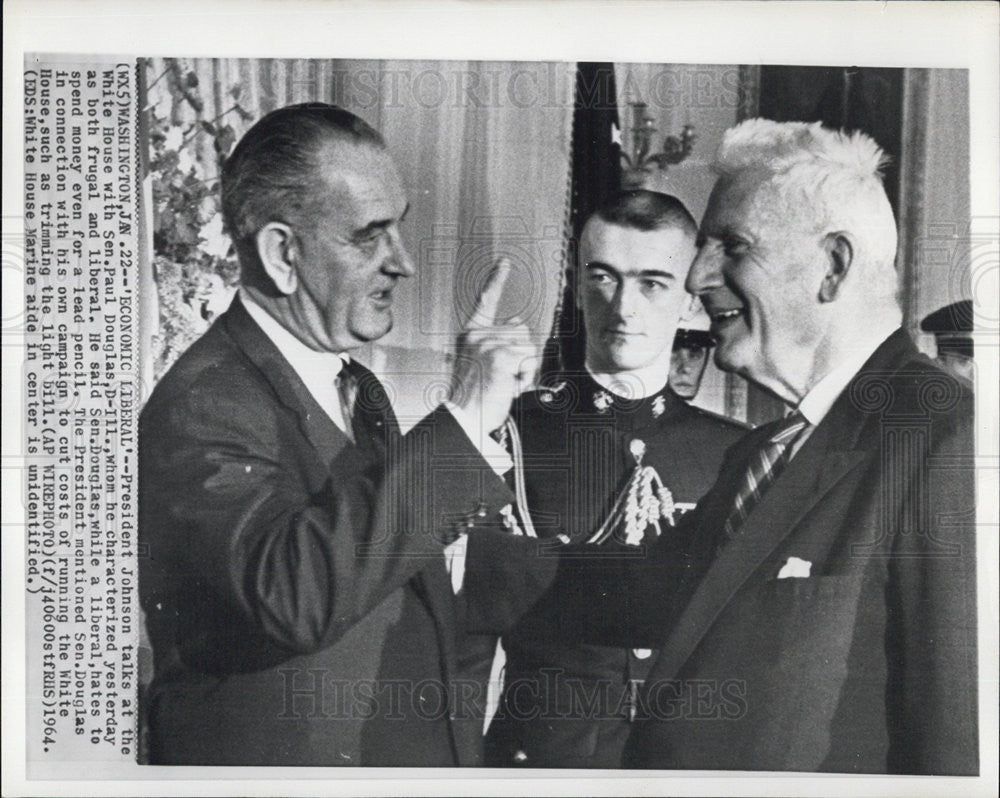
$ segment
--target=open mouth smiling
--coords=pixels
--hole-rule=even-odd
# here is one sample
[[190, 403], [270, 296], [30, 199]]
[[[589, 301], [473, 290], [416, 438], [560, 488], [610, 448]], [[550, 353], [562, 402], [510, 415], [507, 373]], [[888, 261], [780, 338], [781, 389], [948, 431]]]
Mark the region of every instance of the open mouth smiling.
[[744, 315], [744, 308], [732, 308], [730, 309], [710, 311], [709, 315], [712, 323], [722, 323], [738, 317]]

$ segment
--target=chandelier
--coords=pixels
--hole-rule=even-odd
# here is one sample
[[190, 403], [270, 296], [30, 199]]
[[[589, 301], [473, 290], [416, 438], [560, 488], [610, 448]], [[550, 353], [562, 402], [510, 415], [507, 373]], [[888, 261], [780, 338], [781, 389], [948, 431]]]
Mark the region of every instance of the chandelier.
[[654, 118], [648, 113], [646, 103], [640, 102], [630, 102], [633, 122], [631, 131], [632, 147], [630, 152], [623, 146], [620, 152], [622, 175], [622, 187], [627, 189], [643, 187], [656, 172], [665, 172], [669, 165], [679, 163], [686, 159], [692, 151], [696, 138], [693, 126], [689, 124], [684, 125], [679, 136], [667, 136], [663, 141], [662, 150], [658, 152], [654, 151], [654, 136], [657, 132]]

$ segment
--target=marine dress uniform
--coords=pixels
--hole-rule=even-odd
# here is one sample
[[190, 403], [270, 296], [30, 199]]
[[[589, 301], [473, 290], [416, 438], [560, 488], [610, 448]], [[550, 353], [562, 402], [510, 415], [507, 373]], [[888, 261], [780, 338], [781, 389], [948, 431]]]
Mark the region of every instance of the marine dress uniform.
[[[638, 556], [655, 535], [670, 535], [679, 516], [692, 507], [715, 481], [725, 450], [746, 433], [745, 425], [687, 404], [667, 386], [645, 398], [631, 399], [613, 394], [586, 373], [564, 373], [546, 387], [523, 395], [515, 403], [511, 416], [518, 441], [511, 446], [523, 479], [514, 486], [520, 502], [506, 511], [510, 532], [581, 542], [607, 542], [608, 550], [634, 552]], [[504, 691], [487, 737], [487, 763], [497, 766], [618, 768], [635, 710], [634, 699], [656, 656], [653, 650], [563, 643], [533, 623], [529, 631], [515, 626], [502, 640], [506, 655]]]

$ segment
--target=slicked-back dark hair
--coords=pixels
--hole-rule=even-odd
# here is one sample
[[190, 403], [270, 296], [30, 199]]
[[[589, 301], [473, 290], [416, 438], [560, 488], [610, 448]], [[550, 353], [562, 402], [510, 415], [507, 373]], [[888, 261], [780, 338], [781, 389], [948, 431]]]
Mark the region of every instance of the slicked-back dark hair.
[[335, 105], [313, 102], [283, 107], [264, 116], [246, 132], [227, 159], [222, 169], [221, 182], [222, 212], [228, 230], [239, 250], [262, 227], [271, 221], [295, 222], [310, 214], [323, 176], [318, 154], [325, 144], [335, 141], [367, 143], [382, 149], [385, 145], [379, 133], [357, 116]]
[[694, 234], [697, 230], [697, 225], [693, 217], [681, 201], [674, 196], [643, 189], [636, 189], [622, 192], [613, 197], [596, 210], [594, 215], [607, 223], [647, 232], [667, 228], [679, 228]]

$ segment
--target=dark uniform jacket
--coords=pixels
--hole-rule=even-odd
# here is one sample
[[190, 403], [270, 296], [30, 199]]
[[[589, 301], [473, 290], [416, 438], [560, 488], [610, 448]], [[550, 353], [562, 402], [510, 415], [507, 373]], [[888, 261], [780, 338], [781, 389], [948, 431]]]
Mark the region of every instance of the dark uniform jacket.
[[[661, 538], [645, 558], [579, 565], [570, 546], [557, 557], [522, 539], [489, 532], [470, 537], [464, 584], [471, 628], [502, 628], [523, 615], [572, 639], [661, 647], [640, 695], [640, 718], [630, 734], [626, 762], [636, 767], [966, 775], [978, 773], [976, 595], [973, 400], [969, 387], [919, 354], [901, 329], [876, 350], [753, 510], [739, 536], [727, 543], [722, 529], [747, 463], [774, 427], [763, 425], [730, 449], [715, 486], [686, 518], [674, 540]], [[779, 578], [796, 561], [799, 578]], [[496, 598], [501, 581], [511, 585], [502, 602]]]
[[481, 720], [458, 717], [450, 688], [457, 662], [454, 598], [442, 553], [441, 532], [457, 523], [463, 528], [511, 500], [503, 481], [495, 476], [447, 411], [437, 410], [403, 437], [377, 379], [359, 385], [357, 405], [366, 421], [355, 429], [356, 446], [327, 416], [275, 346], [237, 301], [180, 359], [156, 387], [140, 418], [140, 593], [154, 652], [155, 676], [147, 697], [151, 761], [156, 764], [407, 765], [473, 765], [481, 762]]
[[[689, 405], [667, 388], [641, 400], [628, 400], [606, 391], [585, 372], [556, 378], [551, 388], [524, 394], [511, 410], [523, 443], [528, 507], [538, 535], [547, 539], [563, 533], [580, 542], [598, 529], [637, 465], [630, 448], [640, 441], [644, 446], [643, 465], [652, 466], [672, 494], [678, 510], [691, 509], [714, 482], [726, 448], [745, 434], [746, 426]], [[655, 652], [647, 648], [629, 648], [567, 643], [544, 626], [524, 630], [515, 628], [502, 637], [506, 656], [504, 697], [488, 733], [487, 764], [538, 767], [619, 767], [631, 717], [633, 692], [647, 675]], [[674, 529], [661, 520], [662, 534], [671, 535]]]

